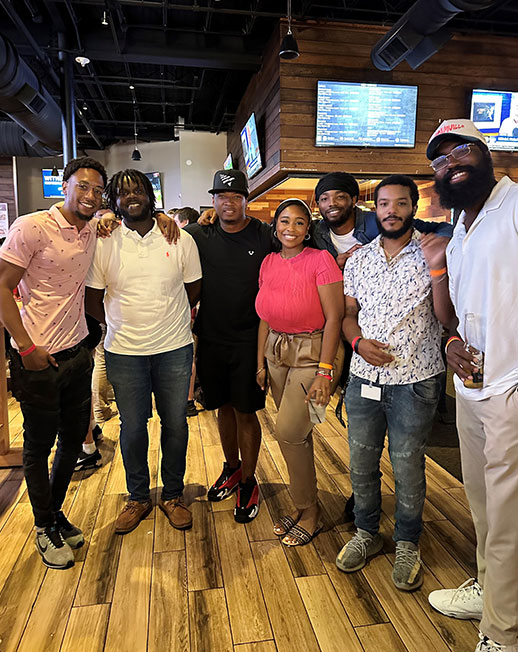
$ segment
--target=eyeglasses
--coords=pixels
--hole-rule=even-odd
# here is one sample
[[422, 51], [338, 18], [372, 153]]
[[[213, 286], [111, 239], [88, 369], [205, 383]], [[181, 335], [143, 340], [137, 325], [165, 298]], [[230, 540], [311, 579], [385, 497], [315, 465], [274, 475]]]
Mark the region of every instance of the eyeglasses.
[[83, 182], [78, 182], [76, 185], [82, 193], [87, 193], [91, 190], [93, 190], [94, 196], [97, 198], [101, 198], [103, 194], [103, 189], [95, 186], [91, 186], [90, 184]]
[[471, 153], [471, 149], [474, 145], [471, 143], [466, 143], [458, 146], [453, 149], [449, 154], [440, 156], [433, 160], [430, 165], [436, 173], [437, 172], [445, 168], [448, 164], [450, 157], [456, 160], [460, 160], [467, 156]]

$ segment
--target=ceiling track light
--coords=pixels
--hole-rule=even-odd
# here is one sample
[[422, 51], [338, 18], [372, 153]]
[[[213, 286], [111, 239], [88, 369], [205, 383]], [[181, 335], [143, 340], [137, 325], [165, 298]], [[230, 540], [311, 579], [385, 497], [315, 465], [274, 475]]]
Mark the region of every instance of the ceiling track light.
[[140, 151], [138, 150], [137, 143], [137, 135], [136, 116], [136, 110], [134, 110], [134, 149], [132, 153], [131, 158], [133, 161], [140, 161], [142, 157]]
[[291, 23], [292, 19], [291, 6], [291, 0], [287, 0], [287, 9], [288, 29], [287, 33], [283, 39], [280, 47], [279, 54], [280, 58], [286, 59], [288, 60], [297, 58], [300, 54], [297, 42], [292, 32]]

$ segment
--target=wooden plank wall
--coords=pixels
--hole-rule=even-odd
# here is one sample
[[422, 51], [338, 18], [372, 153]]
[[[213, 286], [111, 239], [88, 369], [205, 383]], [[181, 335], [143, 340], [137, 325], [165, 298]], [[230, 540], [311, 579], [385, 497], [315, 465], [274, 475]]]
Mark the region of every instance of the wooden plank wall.
[[15, 209], [15, 192], [13, 176], [13, 165], [11, 157], [0, 157], [0, 202], [4, 203], [7, 202], [9, 215], [9, 222], [12, 223], [17, 216]]
[[[427, 141], [441, 120], [468, 116], [471, 89], [486, 88], [518, 91], [518, 64], [516, 57], [518, 38], [479, 35], [457, 35], [426, 63], [414, 72], [405, 61], [391, 72], [378, 71], [369, 59], [372, 47], [386, 31], [385, 27], [337, 23], [303, 23], [293, 26], [301, 54], [298, 59], [288, 61], [280, 60], [280, 102], [276, 105], [266, 102], [277, 83], [272, 77], [276, 69], [272, 59], [277, 58], [278, 44], [273, 37], [270, 52], [265, 58], [265, 68], [253, 78], [237, 114], [236, 131], [242, 127], [250, 112], [275, 111], [275, 105], [280, 110], [280, 120], [270, 112], [266, 118], [267, 169], [251, 180], [252, 198], [288, 172], [297, 172], [317, 176], [333, 170], [344, 170], [365, 178], [400, 173], [431, 178], [431, 171], [424, 153]], [[415, 85], [419, 86], [416, 138], [416, 147], [411, 149], [361, 148], [342, 147], [328, 148], [315, 147], [316, 99], [317, 84], [318, 80], [356, 81]], [[516, 154], [495, 152], [493, 156], [497, 177], [507, 174], [518, 180], [518, 158]], [[240, 145], [234, 136], [229, 136], [229, 143], [240, 152]], [[279, 144], [280, 166], [272, 149]], [[285, 25], [281, 25], [279, 36], [285, 32]], [[270, 80], [267, 84], [258, 82], [266, 77]], [[280, 127], [280, 139], [276, 136]]]

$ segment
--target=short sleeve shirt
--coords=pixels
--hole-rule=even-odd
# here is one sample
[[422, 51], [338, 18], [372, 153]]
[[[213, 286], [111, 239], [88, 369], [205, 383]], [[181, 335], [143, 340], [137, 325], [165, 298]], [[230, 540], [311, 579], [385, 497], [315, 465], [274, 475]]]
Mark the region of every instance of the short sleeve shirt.
[[344, 293], [358, 301], [359, 306], [358, 321], [363, 337], [389, 344], [388, 353], [394, 357], [393, 362], [380, 366], [371, 365], [355, 352], [351, 364], [351, 373], [362, 378], [381, 384], [408, 384], [424, 380], [444, 371], [440, 350], [441, 327], [433, 311], [431, 280], [430, 273], [419, 243], [419, 235], [414, 232], [411, 242], [389, 263], [386, 258], [381, 243], [381, 235], [355, 253], [347, 260], [344, 270]]
[[258, 290], [259, 270], [264, 259], [272, 250], [272, 240], [271, 229], [269, 225], [254, 218], [249, 218], [249, 222], [244, 229], [235, 233], [228, 233], [221, 228], [219, 221], [210, 226], [189, 225], [184, 229], [192, 235], [199, 249], [203, 278], [199, 310], [194, 327], [194, 332], [203, 339], [226, 344], [244, 343], [256, 346], [259, 319], [255, 310], [255, 301]]
[[96, 242], [95, 221], [86, 222], [81, 231], [67, 221], [55, 204], [47, 211], [42, 211], [19, 217], [12, 225], [0, 252], [0, 257], [7, 262], [22, 267], [25, 271], [18, 286], [19, 295], [22, 303], [21, 316], [23, 324], [33, 342], [53, 353], [72, 347], [85, 338], [88, 332], [84, 312], [84, 281], [92, 259]]
[[181, 229], [177, 244], [168, 244], [155, 222], [153, 228], [142, 237], [134, 230], [129, 229], [123, 224], [107, 238], [98, 241], [94, 259], [86, 281], [88, 287], [106, 290], [104, 298], [107, 328], [104, 346], [108, 352], [124, 355], [150, 355], [175, 350], [192, 342], [190, 323], [191, 312], [184, 284], [193, 282], [201, 278], [201, 270], [197, 247], [192, 237]]
[[256, 301], [256, 310], [260, 318], [266, 321], [273, 330], [289, 333], [312, 332], [323, 328], [326, 323], [318, 291], [319, 286], [342, 281], [342, 274], [334, 259], [329, 252], [306, 247], [300, 254], [288, 259], [283, 259], [279, 253], [273, 253], [267, 256], [261, 265], [259, 284], [260, 288]]

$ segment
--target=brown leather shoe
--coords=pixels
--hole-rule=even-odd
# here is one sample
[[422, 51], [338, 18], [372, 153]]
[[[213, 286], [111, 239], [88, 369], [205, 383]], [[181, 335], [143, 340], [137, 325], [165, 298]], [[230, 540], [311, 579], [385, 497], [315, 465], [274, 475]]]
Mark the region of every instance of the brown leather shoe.
[[182, 497], [179, 496], [166, 501], [160, 500], [159, 505], [160, 509], [165, 513], [171, 525], [175, 528], [181, 530], [192, 528], [192, 515], [189, 509], [183, 504]]
[[137, 527], [141, 521], [149, 515], [153, 506], [151, 500], [149, 500], [143, 503], [131, 500], [129, 500], [117, 519], [115, 523], [115, 532], [119, 534], [129, 533]]

